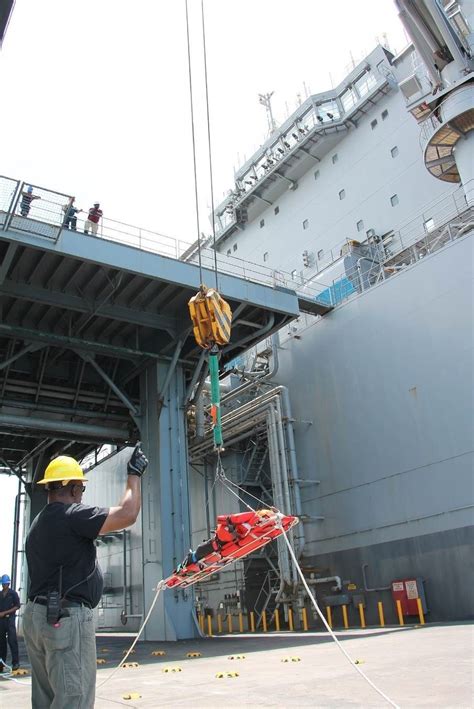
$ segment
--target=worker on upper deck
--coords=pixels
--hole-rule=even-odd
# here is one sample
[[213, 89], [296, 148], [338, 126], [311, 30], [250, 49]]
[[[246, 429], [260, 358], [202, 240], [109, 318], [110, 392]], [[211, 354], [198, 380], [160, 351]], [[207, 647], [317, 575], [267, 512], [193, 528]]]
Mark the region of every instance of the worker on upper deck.
[[10, 649], [12, 660], [12, 669], [15, 670], [19, 668], [19, 653], [15, 622], [16, 612], [20, 607], [20, 601], [17, 592], [10, 587], [11, 580], [6, 573], [1, 578], [2, 590], [0, 593], [0, 672], [4, 671], [4, 665], [2, 659], [5, 663], [7, 659], [7, 641]]

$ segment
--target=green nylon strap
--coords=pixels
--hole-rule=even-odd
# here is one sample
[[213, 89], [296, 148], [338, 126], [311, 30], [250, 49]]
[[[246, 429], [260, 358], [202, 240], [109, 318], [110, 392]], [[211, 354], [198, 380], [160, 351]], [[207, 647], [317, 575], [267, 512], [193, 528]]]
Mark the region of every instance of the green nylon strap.
[[211, 350], [209, 354], [209, 368], [211, 383], [211, 405], [216, 407], [216, 424], [213, 429], [213, 435], [215, 448], [218, 449], [222, 448], [223, 444], [220, 402], [219, 376], [218, 351], [213, 351]]

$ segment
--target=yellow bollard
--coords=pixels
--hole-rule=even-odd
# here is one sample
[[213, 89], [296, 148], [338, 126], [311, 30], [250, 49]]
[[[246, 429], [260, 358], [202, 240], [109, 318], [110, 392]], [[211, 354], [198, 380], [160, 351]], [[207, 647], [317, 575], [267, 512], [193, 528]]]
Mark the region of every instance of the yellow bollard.
[[275, 619], [275, 625], [276, 631], [280, 631], [280, 627], [279, 608], [275, 609], [274, 617]]
[[422, 605], [421, 599], [419, 597], [415, 600], [417, 601], [418, 612], [419, 616], [420, 624], [423, 625], [425, 624], [425, 620]]
[[362, 603], [359, 603], [358, 605], [360, 617], [361, 628], [365, 628], [366, 626], [365, 618], [364, 607]]
[[383, 604], [380, 600], [377, 605], [378, 605], [378, 610], [380, 623], [381, 627], [385, 627], [385, 623], [383, 607]]
[[291, 608], [289, 608], [288, 611], [288, 620], [289, 630], [292, 631], [294, 630], [293, 616], [293, 612]]
[[239, 621], [239, 632], [242, 633], [243, 633], [244, 630], [243, 625], [243, 616], [242, 612], [239, 612], [239, 617], [238, 615]]
[[207, 615], [207, 631], [208, 636], [212, 636], [212, 620], [211, 615]]
[[348, 617], [347, 609], [347, 605], [342, 605], [342, 609], [343, 619], [344, 628], [347, 629], [349, 628]]
[[222, 634], [223, 629], [222, 628], [222, 618], [221, 614], [218, 614], [217, 617], [217, 621], [218, 633], [221, 634]]
[[304, 631], [308, 631], [307, 611], [306, 608], [303, 608], [302, 611], [302, 617], [303, 629]]
[[332, 630], [332, 614], [331, 607], [329, 606], [326, 607], [327, 621], [329, 626]]
[[404, 626], [404, 622], [401, 604], [401, 602], [398, 598], [396, 601], [397, 612], [400, 626]]
[[232, 633], [233, 628], [232, 627], [232, 615], [229, 613], [227, 617], [228, 623], [228, 632], [231, 633]]
[[255, 632], [255, 622], [254, 611], [251, 611], [250, 614], [250, 622], [251, 632]]
[[267, 621], [266, 614], [265, 610], [262, 615], [262, 620], [263, 632], [268, 632], [267, 625]]
[[198, 622], [201, 632], [204, 633], [204, 617], [202, 614], [198, 614]]

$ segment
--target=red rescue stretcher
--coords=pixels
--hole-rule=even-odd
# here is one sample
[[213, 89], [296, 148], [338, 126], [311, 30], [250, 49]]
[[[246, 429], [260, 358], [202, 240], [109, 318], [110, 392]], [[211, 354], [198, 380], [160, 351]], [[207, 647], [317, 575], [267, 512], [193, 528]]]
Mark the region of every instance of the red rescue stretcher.
[[229, 515], [221, 515], [217, 517], [217, 526], [214, 536], [209, 540], [198, 546], [195, 551], [191, 551], [170, 577], [163, 581], [168, 588], [187, 587], [221, 570], [226, 566], [240, 559], [261, 548], [281, 535], [283, 531], [287, 532], [300, 521], [297, 517], [283, 514], [273, 508]]

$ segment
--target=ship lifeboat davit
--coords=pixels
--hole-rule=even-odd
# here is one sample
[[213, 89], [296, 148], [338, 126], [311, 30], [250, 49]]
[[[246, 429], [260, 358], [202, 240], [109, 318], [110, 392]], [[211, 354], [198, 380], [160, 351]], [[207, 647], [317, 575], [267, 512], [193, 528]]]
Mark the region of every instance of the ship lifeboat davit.
[[285, 515], [275, 509], [265, 509], [227, 515], [218, 515], [215, 534], [208, 540], [199, 545], [195, 551], [190, 551], [183, 561], [163, 583], [168, 587], [187, 587], [221, 570], [226, 566], [249, 555], [288, 531], [299, 522], [297, 516]]

